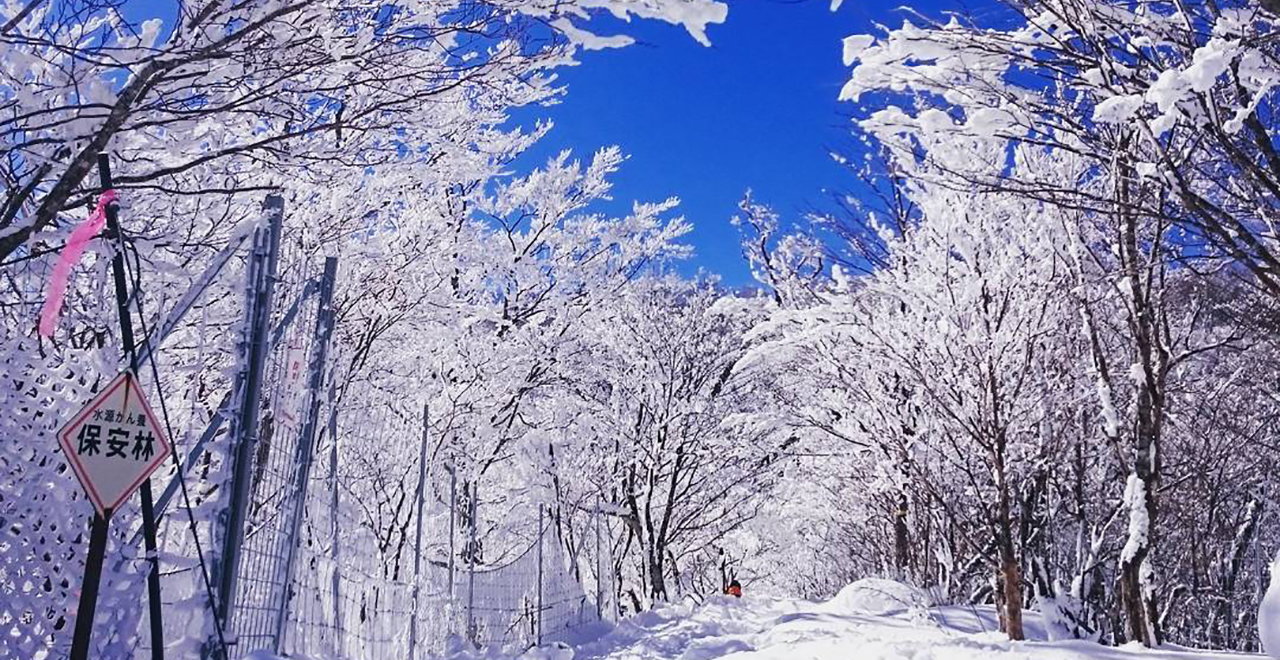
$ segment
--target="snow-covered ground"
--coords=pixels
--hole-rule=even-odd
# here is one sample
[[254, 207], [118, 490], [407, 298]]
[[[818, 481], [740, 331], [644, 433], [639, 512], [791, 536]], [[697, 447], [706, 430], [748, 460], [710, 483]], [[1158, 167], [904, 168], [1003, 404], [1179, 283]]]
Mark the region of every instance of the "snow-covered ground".
[[[517, 657], [521, 660], [843, 660], [1174, 660], [1261, 658], [1257, 655], [1200, 651], [1177, 648], [1150, 650], [1135, 646], [1112, 648], [1080, 640], [1049, 641], [1037, 614], [1027, 612], [1027, 642], [1009, 642], [995, 629], [994, 612], [988, 608], [949, 607], [927, 608], [895, 604], [896, 598], [868, 598], [868, 589], [853, 595], [847, 590], [830, 602], [818, 604], [800, 600], [717, 597], [702, 605], [677, 604], [633, 617], [606, 631], [599, 631], [573, 643], [532, 649]], [[511, 656], [462, 653], [450, 660], [495, 659]]]

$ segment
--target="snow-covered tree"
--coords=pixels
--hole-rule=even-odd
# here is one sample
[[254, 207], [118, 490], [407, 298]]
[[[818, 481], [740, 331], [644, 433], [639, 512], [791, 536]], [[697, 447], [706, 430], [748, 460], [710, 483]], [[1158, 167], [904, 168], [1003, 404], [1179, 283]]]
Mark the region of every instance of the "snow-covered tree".
[[558, 450], [562, 480], [584, 459], [606, 506], [624, 523], [618, 540], [626, 593], [633, 608], [645, 608], [691, 591], [696, 594], [723, 587], [714, 571], [716, 552], [724, 549], [725, 537], [755, 515], [789, 444], [785, 432], [748, 414], [763, 402], [770, 376], [737, 367], [747, 348], [745, 332], [759, 315], [759, 300], [725, 296], [710, 283], [693, 283], [667, 277], [650, 280], [608, 303], [609, 312], [592, 327], [593, 345], [584, 356], [584, 376], [571, 389], [582, 410], [579, 422], [591, 430], [582, 455], [572, 457], [572, 446]]

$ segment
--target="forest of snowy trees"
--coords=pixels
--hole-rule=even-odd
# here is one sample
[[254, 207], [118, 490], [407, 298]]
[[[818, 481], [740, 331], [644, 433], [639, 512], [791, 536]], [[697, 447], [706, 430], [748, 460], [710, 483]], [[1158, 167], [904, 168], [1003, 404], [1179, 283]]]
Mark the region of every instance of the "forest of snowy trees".
[[831, 279], [792, 265], [800, 255], [781, 243], [771, 259], [766, 241], [757, 260], [783, 293], [770, 320], [755, 330], [759, 363], [779, 361], [785, 392], [804, 393], [787, 410], [843, 463], [826, 484], [836, 516], [825, 556], [854, 574], [886, 569], [939, 588], [951, 598], [993, 599], [1009, 637], [1021, 637], [1021, 610], [1031, 604], [1076, 635], [1151, 645], [1164, 641], [1254, 649], [1254, 618], [1274, 547], [1275, 322], [1277, 309], [1275, 220], [1280, 164], [1275, 151], [1276, 17], [1263, 2], [1032, 1], [1007, 3], [1007, 11], [985, 26], [960, 16], [931, 21], [913, 16], [899, 28], [845, 40], [845, 61], [853, 68], [840, 98], [854, 104], [868, 160], [852, 163], [871, 193], [818, 221], [815, 235], [836, 236]]
[[[107, 240], [91, 243], [51, 336], [35, 329], [58, 252], [98, 199], [97, 154], [111, 154], [142, 338], [195, 286], [199, 299], [156, 347], [159, 382], [146, 370], [142, 383], [165, 398], [181, 455], [222, 408], [241, 358], [246, 258], [237, 252], [217, 278], [202, 274], [261, 221], [265, 193], [286, 199], [281, 273], [308, 271], [324, 256], [339, 257], [330, 395], [397, 429], [416, 429], [425, 405], [432, 497], [444, 503], [453, 473], [480, 502], [469, 558], [493, 564], [524, 542], [544, 506], [570, 558], [584, 551], [595, 516], [605, 516], [617, 607], [629, 614], [672, 600], [718, 593], [734, 577], [756, 590], [824, 598], [859, 576], [888, 576], [926, 589], [938, 603], [996, 603], [1007, 636], [1021, 639], [1023, 610], [1037, 609], [1058, 634], [1103, 641], [1258, 650], [1256, 614], [1280, 540], [1277, 427], [1280, 374], [1280, 155], [1277, 151], [1280, 8], [1265, 0], [1008, 0], [982, 17], [908, 15], [901, 25], [844, 41], [848, 81], [841, 93], [856, 148], [832, 156], [850, 168], [849, 189], [808, 218], [785, 218], [748, 192], [732, 220], [757, 286], [733, 290], [710, 276], [677, 276], [690, 226], [668, 190], [616, 217], [599, 210], [626, 159], [623, 147], [560, 155], [525, 173], [511, 165], [552, 127], [511, 123], [510, 113], [568, 95], [555, 76], [587, 49], [627, 47], [629, 37], [593, 33], [589, 19], [602, 14], [679, 24], [700, 44], [732, 8], [712, 0], [444, 0], [366, 4], [351, 2], [174, 2], [169, 18], [138, 18], [118, 0], [0, 1], [0, 378], [0, 598], [56, 623], [76, 587], [57, 566], [79, 558], [90, 512], [51, 438], [66, 417], [122, 367]], [[419, 437], [414, 431], [343, 439], [343, 497], [358, 503], [386, 577], [399, 578], [409, 561]], [[208, 552], [231, 463], [221, 434], [186, 475]], [[268, 400], [265, 412], [278, 418], [289, 402]]]

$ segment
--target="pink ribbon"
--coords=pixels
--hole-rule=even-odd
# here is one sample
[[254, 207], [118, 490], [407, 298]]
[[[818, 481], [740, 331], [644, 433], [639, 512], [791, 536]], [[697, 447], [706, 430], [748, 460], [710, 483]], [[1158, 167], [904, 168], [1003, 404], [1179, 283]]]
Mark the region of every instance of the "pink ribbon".
[[40, 319], [38, 329], [41, 336], [50, 337], [54, 332], [63, 303], [71, 271], [79, 262], [88, 244], [101, 230], [105, 223], [107, 205], [117, 202], [117, 196], [114, 190], [108, 189], [101, 194], [93, 214], [73, 230], [55, 266], [50, 280], [48, 293], [40, 314]]

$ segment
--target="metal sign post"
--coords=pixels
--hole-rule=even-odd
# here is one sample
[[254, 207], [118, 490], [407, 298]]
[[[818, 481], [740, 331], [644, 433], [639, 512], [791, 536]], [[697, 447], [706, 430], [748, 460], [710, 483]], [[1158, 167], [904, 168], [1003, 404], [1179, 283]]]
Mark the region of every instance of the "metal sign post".
[[[143, 486], [142, 505], [144, 537], [150, 569], [148, 576], [152, 653], [153, 660], [163, 660], [163, 642], [158, 564], [149, 476], [172, 452], [171, 444], [145, 400], [136, 376], [137, 360], [128, 303], [123, 237], [120, 231], [117, 206], [113, 202], [104, 207], [108, 232], [118, 243], [112, 266], [121, 332], [122, 349], [130, 362], [129, 368], [114, 379], [59, 431], [58, 440], [65, 457], [95, 508], [70, 657], [74, 660], [87, 660], [111, 515], [139, 486]], [[113, 184], [107, 156], [101, 153], [97, 159], [102, 188], [109, 191]]]
[[[152, 489], [149, 478], [141, 485], [141, 502], [144, 542], [150, 567], [147, 580], [148, 589], [151, 654], [153, 660], [164, 660], [164, 649], [161, 595], [160, 588], [158, 551]], [[122, 349], [129, 359], [131, 371], [136, 374], [139, 367], [128, 303], [129, 299], [125, 272], [124, 253], [125, 244], [118, 217], [118, 208], [114, 203], [105, 207], [106, 224], [109, 234], [115, 238], [117, 244], [112, 263], [114, 286], [121, 332]], [[107, 154], [99, 154], [98, 163], [100, 182], [104, 190], [111, 190], [114, 185]]]
[[139, 384], [131, 371], [125, 371], [118, 376], [59, 431], [58, 440], [71, 468], [97, 511], [94, 519], [70, 658], [74, 660], [87, 659], [110, 517], [170, 454], [172, 446], [145, 400]]
[[596, 509], [594, 515], [596, 562], [596, 598], [597, 618], [603, 621], [604, 607], [604, 564], [602, 546], [601, 521], [603, 505], [601, 496], [597, 495]]
[[544, 521], [544, 506], [539, 503], [538, 513], [537, 568], [537, 592], [536, 596], [537, 616], [535, 623], [535, 638], [537, 646], [542, 644], [542, 621], [544, 613], [543, 599], [544, 561], [544, 538], [546, 529]]
[[450, 615], [454, 615], [456, 610], [455, 593], [455, 558], [457, 554], [455, 545], [456, 533], [455, 528], [457, 517], [457, 483], [456, 464], [451, 455], [446, 465], [448, 471], [450, 475], [450, 503], [448, 563], [448, 580]]
[[476, 518], [478, 510], [477, 504], [478, 488], [478, 481], [471, 481], [464, 484], [464, 490], [468, 495], [469, 517], [469, 543], [465, 554], [468, 560], [468, 593], [467, 616], [467, 631], [468, 639], [474, 646], [479, 644], [474, 616], [475, 600], [476, 538], [477, 522]]

